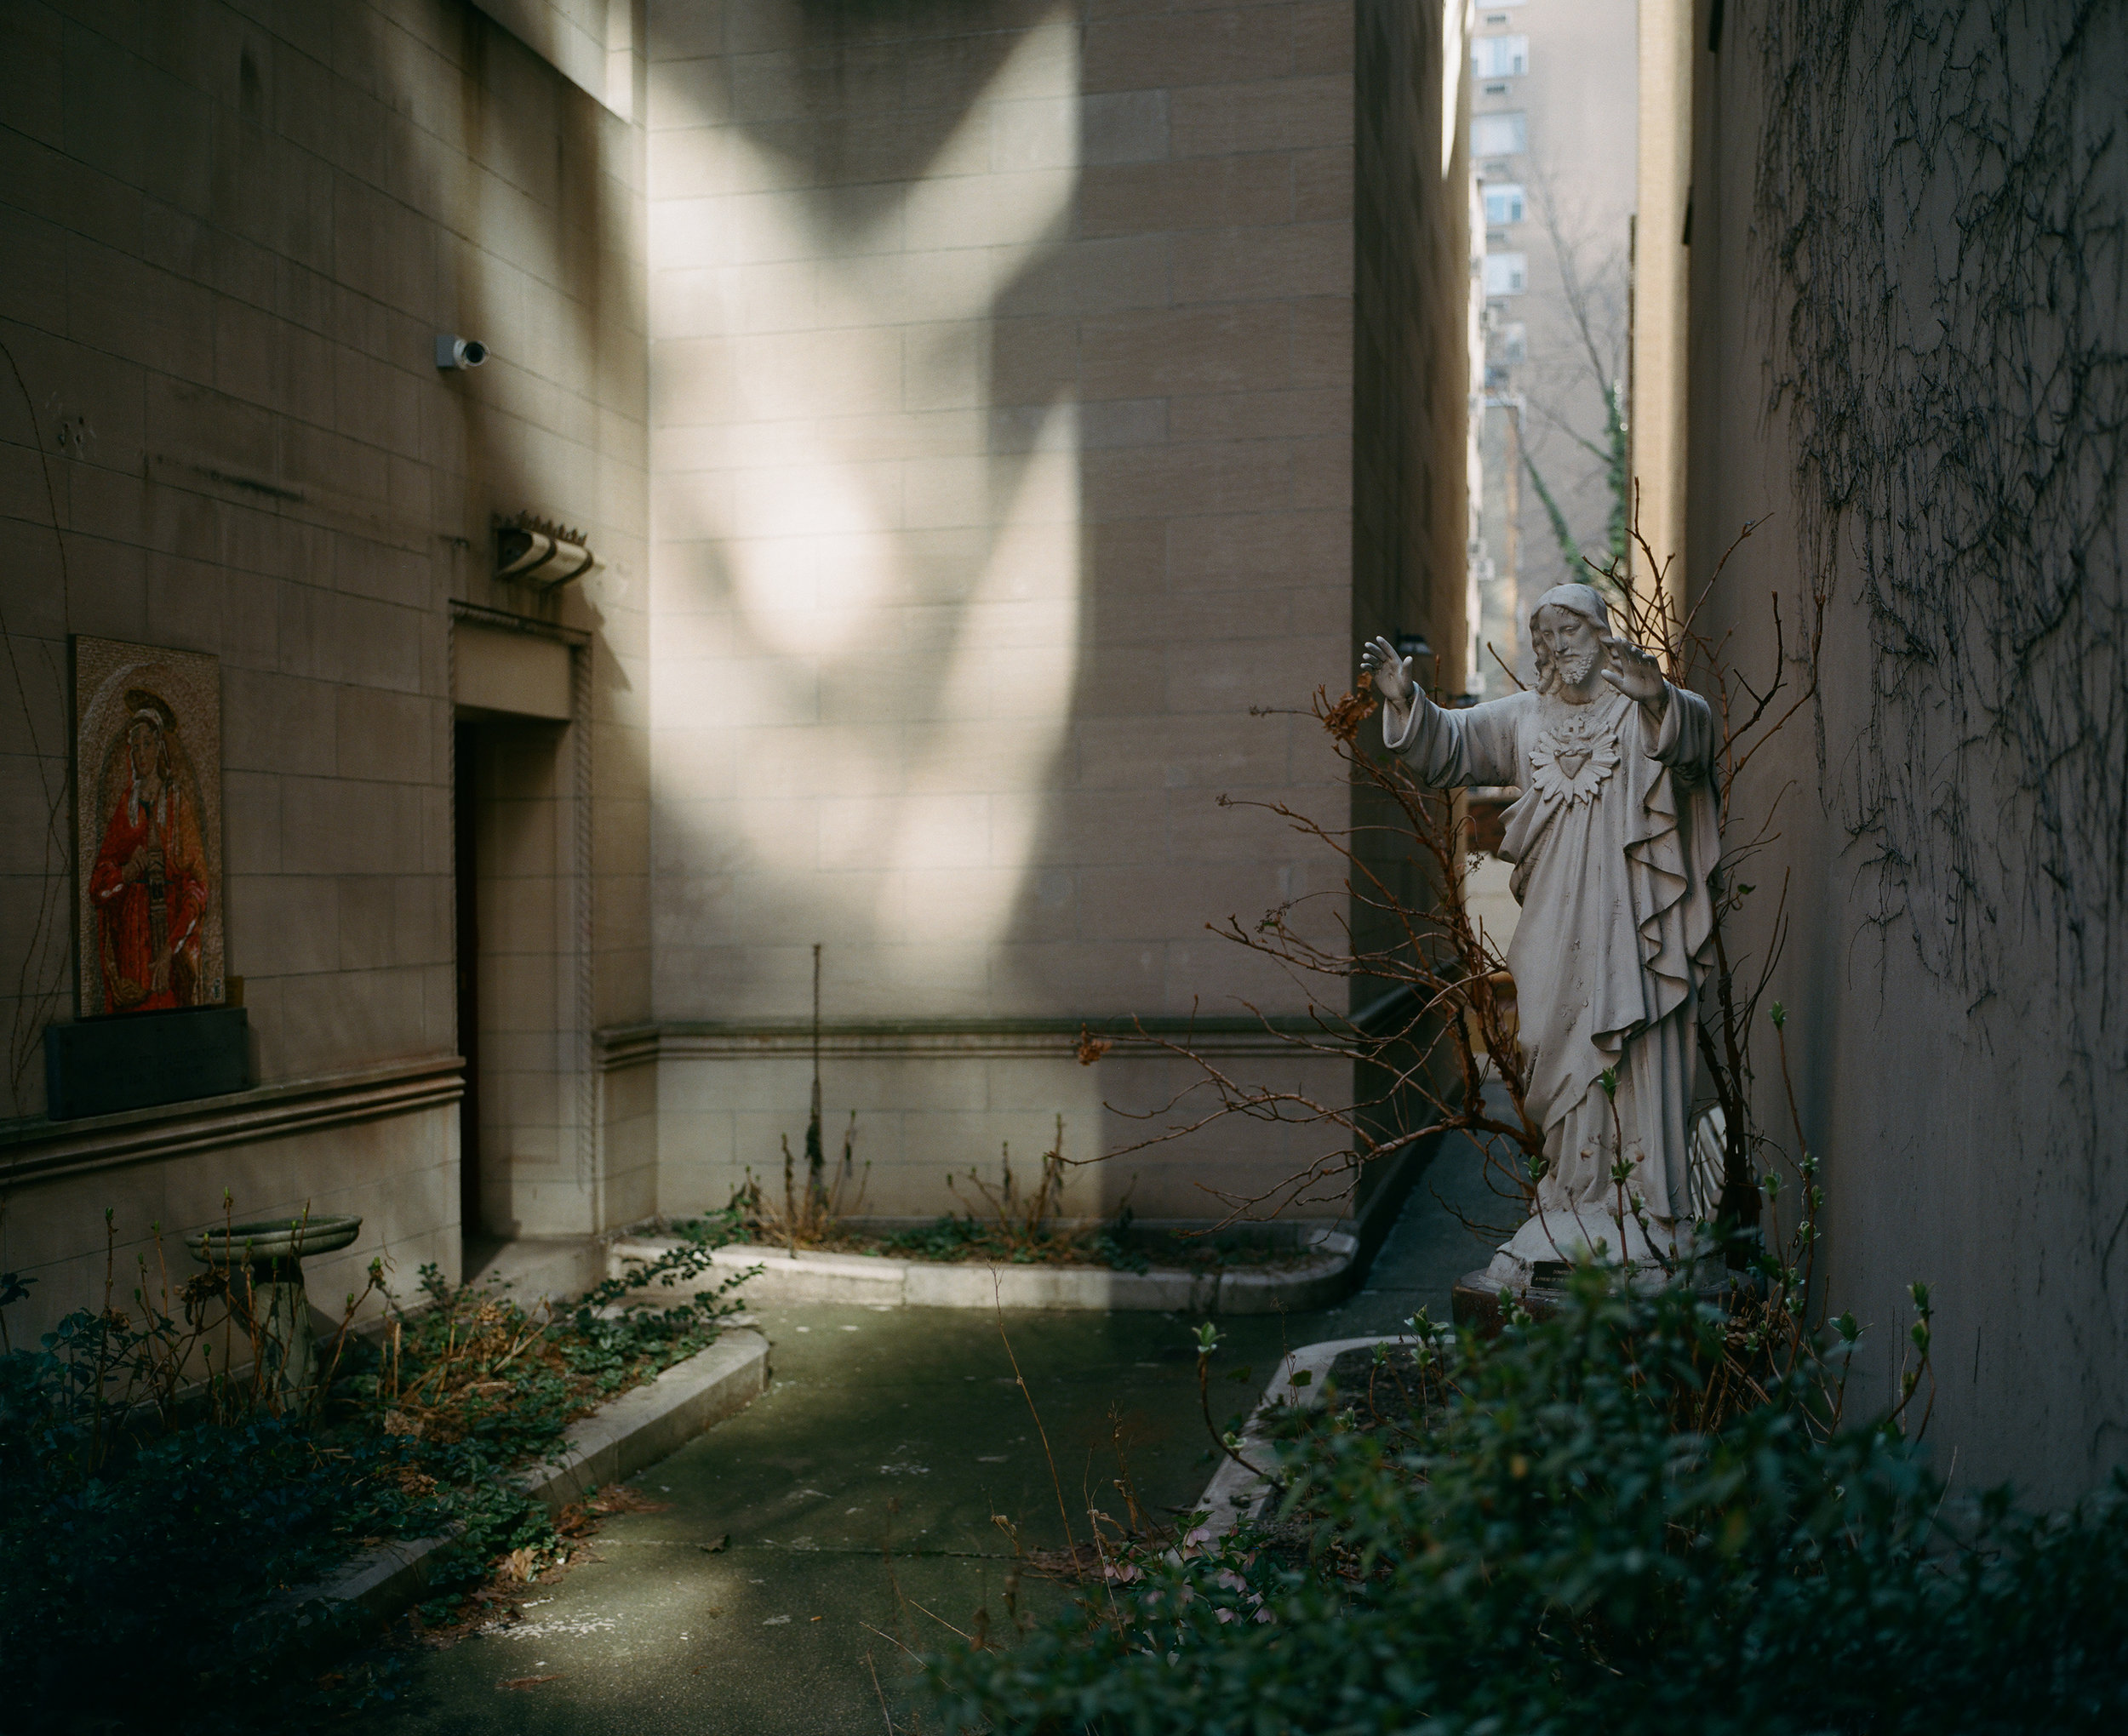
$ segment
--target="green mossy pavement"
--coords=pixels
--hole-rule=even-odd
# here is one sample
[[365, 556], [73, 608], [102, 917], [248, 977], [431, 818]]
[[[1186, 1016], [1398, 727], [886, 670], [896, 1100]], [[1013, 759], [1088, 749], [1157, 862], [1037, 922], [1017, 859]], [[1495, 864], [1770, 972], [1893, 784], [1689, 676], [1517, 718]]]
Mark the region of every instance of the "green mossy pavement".
[[[1175, 1315], [975, 1311], [794, 1305], [754, 1311], [773, 1345], [772, 1387], [748, 1409], [642, 1475], [633, 1486], [665, 1510], [619, 1515], [601, 1525], [593, 1560], [535, 1593], [518, 1625], [414, 1655], [398, 1702], [362, 1717], [373, 1736], [830, 1736], [884, 1730], [883, 1693], [901, 1726], [908, 1661], [895, 1642], [920, 1648], [983, 1611], [1001, 1623], [1013, 1547], [992, 1515], [1009, 1518], [1027, 1550], [1055, 1549], [1065, 1540], [1044, 1431], [1078, 1539], [1089, 1502], [1123, 1517], [1112, 1438], [1119, 1418], [1139, 1499], [1151, 1510], [1188, 1506], [1212, 1471], [1198, 1404], [1193, 1322]], [[1227, 1321], [1211, 1390], [1222, 1428], [1261, 1391], [1283, 1347], [1393, 1329], [1420, 1305], [1445, 1319], [1450, 1284], [1484, 1253], [1433, 1196], [1480, 1213], [1490, 1205], [1472, 1150], [1462, 1145], [1440, 1155], [1414, 1191], [1364, 1290], [1330, 1311]], [[1023, 1608], [1061, 1608], [1062, 1588], [1028, 1575], [1020, 1585]], [[1039, 1433], [1013, 1375], [1015, 1356], [1040, 1413]]]

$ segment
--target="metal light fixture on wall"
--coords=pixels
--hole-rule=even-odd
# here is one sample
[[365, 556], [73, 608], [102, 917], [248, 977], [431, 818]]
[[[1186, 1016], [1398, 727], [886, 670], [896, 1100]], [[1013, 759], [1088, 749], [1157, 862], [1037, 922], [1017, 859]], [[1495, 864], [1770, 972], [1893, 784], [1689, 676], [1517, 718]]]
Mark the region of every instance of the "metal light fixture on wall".
[[544, 591], [552, 590], [588, 571], [598, 561], [581, 530], [566, 528], [523, 511], [512, 519], [500, 522], [496, 528], [497, 553], [496, 576]]

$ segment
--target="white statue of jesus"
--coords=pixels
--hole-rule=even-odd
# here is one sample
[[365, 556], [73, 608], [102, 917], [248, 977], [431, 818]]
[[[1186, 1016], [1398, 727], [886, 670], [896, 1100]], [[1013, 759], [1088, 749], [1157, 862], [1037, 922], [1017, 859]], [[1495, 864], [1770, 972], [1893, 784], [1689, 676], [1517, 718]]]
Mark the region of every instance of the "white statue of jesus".
[[[1665, 681], [1652, 656], [1610, 634], [1606, 605], [1592, 586], [1569, 583], [1547, 591], [1530, 616], [1538, 686], [1460, 711], [1440, 709], [1417, 689], [1407, 664], [1384, 639], [1371, 641], [1362, 655], [1383, 703], [1384, 741], [1428, 786], [1519, 785], [1522, 794], [1506, 811], [1501, 856], [1514, 865], [1510, 888], [1523, 908], [1507, 957], [1516, 985], [1521, 1042], [1530, 1065], [1528, 1109], [1544, 1130], [1546, 1164], [1531, 1219], [1499, 1252], [1489, 1276], [1519, 1287], [1538, 1261], [1556, 1261], [1603, 1242], [1611, 1259], [1670, 1256], [1691, 1215], [1687, 1114], [1695, 1070], [1696, 999], [1712, 964], [1719, 821], [1712, 788], [1716, 734], [1707, 701]], [[1612, 1172], [1622, 1146], [1632, 1168], [1622, 1222]], [[1652, 1236], [1643, 1236], [1631, 1205], [1638, 1195]], [[1615, 1103], [1604, 1090], [1601, 1075], [1616, 1069]]]

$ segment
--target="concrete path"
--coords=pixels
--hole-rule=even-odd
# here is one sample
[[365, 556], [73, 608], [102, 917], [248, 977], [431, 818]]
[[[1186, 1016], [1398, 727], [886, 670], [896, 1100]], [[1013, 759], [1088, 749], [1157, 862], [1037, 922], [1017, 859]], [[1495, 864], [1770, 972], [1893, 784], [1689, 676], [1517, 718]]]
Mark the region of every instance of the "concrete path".
[[[992, 1515], [1004, 1516], [1029, 1550], [1056, 1547], [1068, 1523], [1082, 1540], [1089, 1501], [1122, 1517], [1116, 1438], [1147, 1509], [1187, 1509], [1213, 1469], [1195, 1383], [1194, 1319], [1158, 1314], [1007, 1313], [793, 1305], [755, 1311], [773, 1345], [774, 1385], [748, 1408], [640, 1476], [634, 1486], [666, 1507], [606, 1521], [596, 1545], [600, 1559], [575, 1568], [512, 1628], [415, 1656], [411, 1693], [394, 1715], [365, 1721], [380, 1736], [449, 1731], [451, 1736], [827, 1736], [903, 1729], [907, 1647], [920, 1649], [984, 1618], [1002, 1623], [1013, 1546]], [[1451, 1283], [1485, 1253], [1439, 1202], [1496, 1219], [1472, 1147], [1459, 1139], [1422, 1175], [1362, 1291], [1338, 1307], [1294, 1316], [1227, 1319], [1213, 1384], [1215, 1418], [1229, 1427], [1265, 1384], [1282, 1348], [1392, 1330], [1420, 1305], [1445, 1321]], [[1023, 1608], [1061, 1609], [1068, 1594], [1030, 1575], [1018, 1588]], [[1014, 1380], [1014, 1357], [1033, 1391], [1039, 1426]]]

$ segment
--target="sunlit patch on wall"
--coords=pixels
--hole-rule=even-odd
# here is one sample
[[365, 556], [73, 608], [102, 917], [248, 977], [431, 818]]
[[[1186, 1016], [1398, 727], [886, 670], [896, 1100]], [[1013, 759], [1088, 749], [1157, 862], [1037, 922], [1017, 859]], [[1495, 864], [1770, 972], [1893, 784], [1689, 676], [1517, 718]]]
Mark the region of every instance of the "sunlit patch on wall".
[[[723, 109], [724, 87], [704, 76], [698, 123], [653, 121], [678, 141], [654, 146], [650, 206], [653, 438], [659, 481], [652, 509], [661, 625], [654, 688], [652, 785], [667, 869], [715, 861], [724, 871], [684, 903], [688, 946], [776, 946], [826, 935], [886, 949], [867, 974], [882, 998], [917, 971], [934, 984], [972, 984], [1015, 904], [1066, 728], [1077, 669], [1080, 603], [1079, 412], [1067, 398], [1015, 408], [1013, 439], [992, 438], [995, 309], [1065, 235], [1078, 179], [1078, 32], [1061, 7], [1018, 39], [916, 178], [861, 191], [791, 185], [805, 173]], [[702, 778], [717, 733], [730, 737], [729, 780]], [[924, 949], [907, 971], [884, 961], [906, 945]]]

